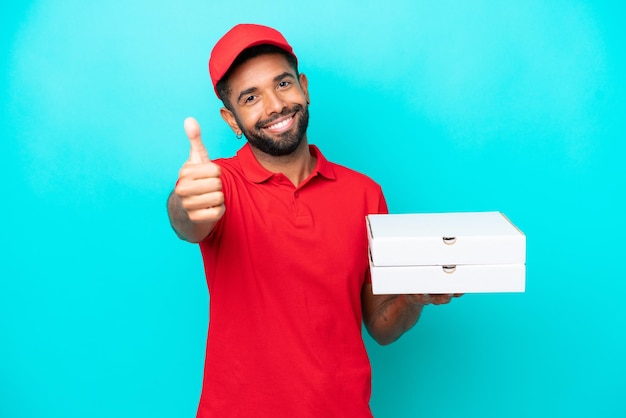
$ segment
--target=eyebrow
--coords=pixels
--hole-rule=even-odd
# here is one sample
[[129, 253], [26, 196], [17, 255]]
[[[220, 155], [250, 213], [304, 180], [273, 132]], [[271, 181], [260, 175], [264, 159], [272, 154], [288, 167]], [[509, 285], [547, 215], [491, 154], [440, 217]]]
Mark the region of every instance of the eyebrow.
[[[286, 78], [291, 78], [295, 79], [295, 75], [289, 72], [285, 71], [285, 72], [276, 76], [273, 80], [274, 82], [278, 82], [283, 80]], [[237, 102], [239, 102], [243, 96], [244, 96], [248, 95], [257, 91], [259, 89], [256, 87], [251, 87], [242, 91], [241, 91], [237, 98]]]
[[256, 87], [251, 87], [240, 92], [239, 97], [238, 95], [237, 102], [239, 102], [242, 98], [242, 97], [250, 94], [258, 90]]
[[275, 77], [273, 80], [275, 82], [281, 81], [286, 78], [290, 78], [288, 77], [295, 79], [295, 75], [286, 71], [286, 72], [283, 73]]

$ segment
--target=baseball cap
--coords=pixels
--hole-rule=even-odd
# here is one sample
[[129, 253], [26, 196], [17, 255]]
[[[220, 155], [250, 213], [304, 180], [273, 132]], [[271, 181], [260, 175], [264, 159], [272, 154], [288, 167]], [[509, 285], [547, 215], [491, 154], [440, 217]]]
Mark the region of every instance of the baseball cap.
[[219, 94], [216, 87], [221, 78], [224, 76], [238, 55], [246, 49], [255, 46], [266, 44], [273, 45], [282, 49], [296, 58], [292, 48], [282, 34], [276, 30], [267, 26], [255, 24], [238, 24], [229, 30], [215, 45], [211, 53], [209, 61], [209, 71], [215, 92], [219, 99]]

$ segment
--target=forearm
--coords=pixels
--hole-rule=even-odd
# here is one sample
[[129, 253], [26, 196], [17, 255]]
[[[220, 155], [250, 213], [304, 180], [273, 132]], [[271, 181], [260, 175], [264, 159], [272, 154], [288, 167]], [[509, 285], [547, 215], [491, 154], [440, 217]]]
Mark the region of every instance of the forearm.
[[192, 221], [182, 205], [179, 197], [172, 191], [169, 196], [167, 202], [167, 210], [171, 226], [179, 238], [194, 243], [198, 243], [208, 236], [216, 222], [197, 223]]
[[423, 305], [415, 301], [409, 295], [396, 295], [389, 296], [380, 303], [373, 312], [366, 314], [365, 319], [366, 328], [372, 337], [381, 345], [386, 345], [395, 341], [403, 334], [416, 324], [422, 311]]

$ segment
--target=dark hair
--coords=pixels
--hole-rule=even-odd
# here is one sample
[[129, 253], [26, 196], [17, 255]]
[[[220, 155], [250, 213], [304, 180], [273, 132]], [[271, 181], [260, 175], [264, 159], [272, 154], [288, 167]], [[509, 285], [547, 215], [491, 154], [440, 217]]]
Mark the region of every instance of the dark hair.
[[248, 60], [261, 55], [278, 53], [284, 56], [295, 71], [297, 77], [299, 76], [296, 57], [290, 54], [286, 51], [273, 45], [267, 44], [261, 44], [263, 45], [254, 46], [246, 49], [238, 55], [222, 78], [218, 82], [216, 85], [216, 89], [225, 107], [232, 111], [232, 105], [229, 98], [231, 91], [228, 80], [236, 68]]

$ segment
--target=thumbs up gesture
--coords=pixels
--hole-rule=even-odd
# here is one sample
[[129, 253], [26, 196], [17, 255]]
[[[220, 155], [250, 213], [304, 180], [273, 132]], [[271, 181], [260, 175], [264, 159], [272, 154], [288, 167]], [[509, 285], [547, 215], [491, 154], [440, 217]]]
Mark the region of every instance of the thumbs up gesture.
[[199, 123], [193, 118], [187, 118], [184, 122], [184, 128], [190, 144], [190, 153], [189, 158], [180, 169], [178, 181], [173, 193], [179, 200], [188, 220], [175, 219], [175, 214], [170, 212], [170, 218], [175, 229], [183, 238], [196, 242], [206, 237], [216, 223], [225, 213], [224, 198], [220, 176], [221, 172], [220, 166], [212, 162], [202, 141]]
[[188, 161], [192, 163], [210, 163], [210, 159], [207, 151], [202, 141], [200, 129], [198, 122], [193, 117], [187, 117], [184, 122], [184, 129], [190, 143], [190, 156]]

